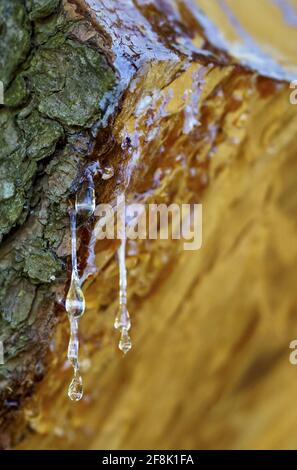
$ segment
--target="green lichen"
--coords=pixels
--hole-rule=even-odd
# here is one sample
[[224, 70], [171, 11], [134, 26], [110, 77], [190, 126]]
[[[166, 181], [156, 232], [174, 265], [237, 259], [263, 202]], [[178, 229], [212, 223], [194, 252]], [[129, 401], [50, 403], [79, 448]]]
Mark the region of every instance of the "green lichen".
[[30, 10], [30, 19], [34, 21], [39, 19], [44, 18], [50, 15], [56, 11], [60, 3], [60, 0], [28, 0], [27, 4]]
[[41, 45], [48, 41], [51, 37], [55, 36], [58, 32], [62, 33], [66, 35], [70, 33], [75, 22], [69, 21], [66, 16], [63, 10], [59, 9], [57, 14], [54, 14], [48, 17], [41, 20], [37, 20], [35, 23], [35, 31], [34, 40], [36, 45]]
[[6, 234], [19, 218], [23, 212], [24, 199], [20, 193], [17, 193], [13, 199], [5, 200], [1, 202], [0, 207], [0, 218], [1, 222], [0, 233], [0, 239], [5, 234]]
[[24, 119], [18, 119], [18, 125], [24, 132], [27, 145], [27, 156], [37, 161], [49, 156], [53, 153], [59, 140], [63, 137], [64, 133], [63, 127], [55, 121], [42, 117], [38, 111], [33, 111], [29, 116]]
[[53, 281], [61, 270], [62, 264], [51, 251], [47, 249], [45, 242], [42, 239], [38, 238], [23, 248], [23, 264], [24, 262], [23, 270], [25, 274], [30, 278], [33, 283], [49, 283]]
[[64, 236], [69, 224], [69, 220], [68, 217], [63, 217], [63, 215], [59, 216], [55, 210], [53, 210], [50, 215], [49, 220], [45, 228], [44, 235], [45, 240], [48, 240], [53, 249], [56, 251], [61, 244]]
[[78, 158], [69, 147], [67, 154], [66, 152], [58, 157], [54, 158], [46, 170], [49, 176], [49, 183], [47, 193], [47, 198], [53, 203], [59, 204], [65, 200], [67, 195], [70, 191], [70, 189], [77, 174], [77, 167], [79, 162], [79, 158]]
[[80, 44], [71, 40], [65, 40], [64, 35], [58, 34], [39, 49], [32, 60], [31, 65], [27, 73], [34, 91], [38, 99], [38, 109], [42, 114], [58, 121], [68, 127], [91, 127], [94, 122], [101, 117], [102, 110], [100, 104], [104, 95], [114, 87], [114, 76], [103, 57], [96, 51], [85, 45]]
[[19, 0], [0, 0], [0, 41], [1, 45], [0, 64], [0, 79], [6, 88], [12, 79], [19, 65], [25, 60], [30, 48], [31, 26], [23, 2]]
[[[29, 106], [20, 111], [0, 111], [0, 123], [3, 131], [0, 137], [0, 177], [8, 177], [11, 170], [16, 189], [16, 196], [4, 205], [0, 203], [0, 238], [10, 230], [18, 220], [22, 212], [21, 205], [25, 203], [27, 199], [28, 184], [34, 179], [37, 169], [36, 162], [50, 156], [54, 153], [57, 144], [65, 135], [64, 127], [67, 132], [73, 133], [74, 129], [81, 128], [89, 128], [102, 116], [102, 98], [114, 87], [114, 75], [103, 57], [96, 51], [89, 47], [68, 39], [64, 34], [58, 33], [37, 49], [27, 64], [25, 69], [14, 81], [9, 89], [6, 99], [10, 107], [17, 107], [28, 99], [28, 88], [34, 96]], [[57, 185], [52, 186], [57, 189], [48, 196], [57, 199], [69, 189], [69, 179], [75, 176], [76, 167], [73, 159], [66, 177], [61, 178]], [[14, 154], [13, 167], [7, 157]], [[65, 209], [62, 202], [60, 212]], [[66, 172], [62, 168], [61, 175]]]
[[19, 148], [20, 148], [22, 141], [20, 132], [18, 128], [15, 123], [15, 113], [2, 109], [0, 112], [0, 130], [1, 128], [0, 137], [0, 163], [2, 163], [5, 159]]
[[20, 76], [18, 76], [12, 83], [8, 90], [6, 91], [5, 96], [5, 106], [14, 108], [23, 105], [26, 101], [29, 95], [24, 77]]
[[[0, 134], [0, 180], [9, 182], [10, 187], [10, 191], [2, 191], [2, 199], [0, 196], [0, 242], [3, 235], [8, 233], [20, 217], [23, 211], [26, 198], [26, 192], [30, 186], [37, 169], [36, 163], [27, 159], [26, 152], [26, 141], [22, 132], [17, 123], [17, 114], [3, 109], [0, 113], [0, 126], [3, 130]], [[8, 195], [14, 187], [14, 192], [13, 197]]]
[[15, 185], [13, 181], [8, 179], [6, 180], [0, 178], [0, 201], [6, 200], [12, 198], [15, 194]]
[[1, 308], [2, 318], [12, 326], [13, 328], [28, 318], [34, 298], [36, 290], [36, 286], [32, 285], [32, 284], [29, 280], [22, 278], [15, 278], [6, 291], [6, 294], [1, 303]]

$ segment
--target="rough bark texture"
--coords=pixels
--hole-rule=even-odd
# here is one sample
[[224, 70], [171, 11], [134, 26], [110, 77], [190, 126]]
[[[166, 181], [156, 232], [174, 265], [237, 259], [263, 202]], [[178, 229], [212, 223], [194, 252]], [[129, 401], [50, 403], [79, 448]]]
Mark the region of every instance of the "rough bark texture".
[[[267, 1], [260, 2], [212, 1], [137, 1], [117, 2], [109, 0], [34, 0], [25, 2], [0, 0], [2, 55], [0, 59], [0, 79], [5, 83], [5, 106], [0, 109], [0, 232], [2, 241], [0, 251], [0, 329], [5, 348], [5, 364], [1, 367], [1, 438], [3, 448], [17, 445], [23, 448], [185, 448], [296, 447], [295, 375], [289, 360], [288, 344], [294, 337], [296, 302], [294, 292], [296, 273], [296, 150], [297, 108], [290, 104], [289, 82], [297, 71], [296, 51], [297, 35], [294, 25], [286, 24], [286, 11]], [[81, 324], [82, 362], [87, 393], [80, 404], [68, 403], [66, 391], [71, 371], [65, 360], [68, 330], [63, 302], [69, 276], [67, 257], [70, 249], [67, 208], [87, 164], [93, 161], [114, 164], [115, 176], [111, 181], [96, 181], [97, 201], [112, 201], [125, 185], [128, 197], [148, 202], [204, 202], [203, 248], [198, 252], [183, 252], [179, 243], [172, 241], [131, 241], [128, 248], [129, 288], [129, 308], [133, 321], [134, 351], [124, 360], [117, 354], [112, 325], [117, 303], [117, 269], [114, 257], [116, 242], [96, 242], [96, 220], [80, 229], [80, 259], [88, 308]], [[267, 34], [258, 25], [263, 17], [271, 19]], [[250, 20], [252, 8], [259, 8], [259, 19]]]
[[91, 152], [96, 130], [112, 97], [112, 92], [116, 83], [115, 75], [105, 58], [94, 45], [96, 37], [95, 32], [87, 43], [76, 35], [82, 30], [87, 30], [88, 24], [69, 8], [56, 1], [42, 0], [27, 2], [1, 0], [1, 62], [0, 77], [5, 85], [4, 104], [0, 111], [1, 131], [0, 141], [1, 151], [0, 238], [2, 242], [0, 256], [1, 269], [0, 280], [1, 323], [0, 328], [5, 351], [5, 365], [1, 367], [1, 413], [5, 422], [11, 410], [19, 406], [19, 400], [31, 391], [35, 381], [43, 376], [43, 356], [47, 350], [55, 320], [53, 305], [57, 288], [67, 280], [65, 257], [70, 251], [66, 238], [69, 231], [67, 211], [69, 197], [75, 189], [82, 168]]

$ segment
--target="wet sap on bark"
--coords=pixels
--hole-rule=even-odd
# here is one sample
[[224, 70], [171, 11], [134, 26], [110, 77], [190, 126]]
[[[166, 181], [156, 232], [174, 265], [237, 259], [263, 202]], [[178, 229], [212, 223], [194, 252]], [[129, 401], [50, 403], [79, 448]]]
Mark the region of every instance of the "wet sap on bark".
[[83, 384], [79, 369], [79, 353], [78, 324], [80, 317], [84, 314], [85, 308], [85, 299], [80, 284], [77, 262], [77, 226], [76, 222], [77, 216], [85, 218], [92, 216], [95, 210], [95, 193], [93, 179], [89, 172], [86, 178], [77, 194], [74, 208], [70, 208], [71, 247], [72, 269], [70, 287], [66, 299], [65, 308], [69, 318], [70, 328], [70, 337], [67, 357], [73, 368], [74, 372], [73, 378], [69, 386], [68, 393], [69, 398], [73, 401], [79, 401], [83, 395]]
[[[150, 153], [150, 165], [146, 165], [150, 172], [144, 171], [145, 159], [142, 163], [142, 175], [137, 170], [137, 163], [142, 152], [144, 131], [147, 130], [152, 143], [159, 142], [153, 131], [160, 128], [160, 120], [167, 118], [168, 112], [166, 106], [174, 98], [173, 94], [157, 95], [158, 112], [154, 112], [154, 108], [149, 105], [140, 114], [136, 116], [134, 130], [123, 130], [122, 136], [125, 142], [129, 140], [130, 145], [121, 147], [122, 151], [127, 152], [129, 163], [125, 169], [124, 187], [143, 197], [150, 192], [152, 187], [160, 186], [163, 179], [167, 177], [174, 171], [185, 169], [188, 173], [189, 198], [193, 192], [198, 200], [209, 181], [202, 178], [208, 171], [210, 159], [220, 140], [219, 126], [215, 126], [212, 122], [212, 105], [206, 105], [201, 108], [199, 104], [207, 76], [212, 71], [213, 65], [207, 67], [200, 67], [195, 70], [190, 70], [189, 75], [192, 88], [186, 90], [182, 97], [182, 105], [179, 114], [175, 116], [176, 122], [171, 119], [166, 135], [157, 151]], [[95, 253], [94, 249], [97, 238], [96, 232], [90, 241], [87, 265], [80, 279], [77, 266], [76, 227], [76, 217], [86, 222], [94, 213], [96, 205], [93, 176], [99, 175], [103, 181], [108, 180], [114, 176], [114, 168], [110, 166], [101, 166], [98, 162], [94, 162], [86, 169], [77, 194], [74, 207], [70, 212], [71, 225], [72, 261], [72, 269], [71, 282], [65, 305], [70, 320], [70, 338], [68, 350], [68, 359], [74, 369], [74, 376], [69, 388], [68, 394], [71, 400], [78, 401], [83, 397], [83, 387], [79, 369], [78, 352], [79, 348], [78, 335], [78, 323], [85, 310], [85, 301], [81, 285], [95, 270]], [[127, 308], [126, 227], [126, 215], [122, 214], [121, 230], [116, 237], [121, 241], [117, 251], [119, 270], [119, 305], [114, 324], [115, 329], [120, 332], [119, 349], [125, 354], [131, 350], [132, 344], [129, 334], [131, 327], [130, 315]], [[183, 128], [183, 136], [190, 136], [196, 143], [202, 135], [209, 142], [209, 151], [204, 157], [195, 155], [187, 162], [183, 152], [183, 138], [174, 146], [174, 152], [171, 152], [172, 139], [176, 132], [176, 128]], [[241, 85], [240, 81], [236, 82], [238, 73], [234, 71], [232, 78], [237, 84], [237, 92], [232, 94], [222, 86], [214, 90], [213, 99], [220, 103], [226, 96], [230, 96], [224, 112], [236, 113], [242, 103], [244, 92], [252, 92], [252, 86], [259, 85], [251, 82], [246, 86]], [[242, 127], [242, 122], [249, 114], [239, 113], [233, 132]], [[161, 152], [166, 155], [161, 161], [156, 158]], [[134, 172], [136, 176], [130, 184]], [[265, 82], [261, 88], [265, 91]], [[160, 103], [162, 110], [160, 114]]]
[[[189, 198], [194, 192], [196, 199], [189, 199], [192, 202], [198, 201], [207, 184], [202, 177], [207, 174], [211, 152], [215, 150], [220, 137], [219, 129], [212, 124], [212, 110], [211, 105], [200, 108], [200, 100], [208, 74], [212, 72], [213, 67], [211, 63], [208, 67], [199, 67], [189, 71], [190, 82], [193, 86], [182, 95], [180, 111], [170, 123], [161, 145], [155, 151], [153, 145], [156, 139], [156, 146], [159, 141], [152, 131], [160, 128], [161, 119], [166, 119], [169, 112], [166, 107], [170, 101], [174, 99], [174, 95], [169, 93], [162, 95], [157, 94], [155, 100], [158, 105], [158, 113], [149, 105], [136, 117], [134, 130], [124, 130], [122, 136], [125, 144], [129, 139], [130, 144], [126, 148], [124, 144], [121, 150], [127, 153], [129, 165], [125, 168], [123, 186], [138, 195], [144, 197], [150, 193], [152, 187], [161, 186], [162, 180], [169, 176], [175, 171], [183, 171], [188, 172], [188, 178]], [[89, 242], [87, 264], [80, 279], [78, 274], [76, 254], [76, 216], [85, 221], [94, 214], [96, 205], [94, 184], [92, 176], [100, 175], [102, 180], [108, 180], [114, 176], [114, 168], [110, 166], [101, 167], [98, 162], [94, 162], [86, 169], [83, 180], [78, 191], [74, 208], [71, 213], [72, 237], [72, 270], [71, 283], [66, 302], [66, 308], [70, 321], [70, 341], [68, 351], [68, 358], [74, 369], [74, 377], [69, 388], [69, 397], [73, 400], [79, 400], [83, 397], [82, 382], [79, 372], [78, 349], [78, 321], [84, 312], [85, 300], [80, 286], [90, 275], [96, 272], [95, 263], [95, 246], [97, 238], [96, 230]], [[114, 323], [114, 327], [120, 334], [119, 349], [125, 354], [131, 350], [132, 344], [129, 332], [131, 328], [130, 316], [127, 308], [126, 227], [126, 216], [122, 213], [121, 229], [117, 236], [120, 242], [117, 252], [119, 271], [119, 304], [117, 313]], [[188, 162], [183, 154], [184, 136], [192, 136], [191, 139], [196, 142], [202, 135], [209, 143], [209, 150], [204, 159], [194, 155]], [[151, 139], [152, 151], [150, 155], [150, 165], [145, 166], [146, 162], [142, 161], [142, 174], [139, 173], [137, 164], [144, 144], [144, 132], [146, 128]], [[242, 101], [235, 96], [230, 98], [225, 107], [225, 111], [235, 112]], [[176, 133], [176, 128], [183, 129], [182, 137], [171, 153], [172, 140]], [[224, 87], [214, 90], [214, 99], [219, 103], [224, 100], [225, 92]], [[164, 153], [164, 157], [161, 162], [157, 157], [160, 153]], [[232, 76], [236, 82], [236, 72]], [[242, 91], [239, 83], [238, 88]]]
[[[83, 381], [80, 374], [79, 357], [79, 345], [78, 332], [79, 320], [84, 313], [86, 305], [84, 296], [81, 286], [83, 280], [79, 277], [77, 258], [77, 218], [79, 217], [82, 221], [86, 221], [94, 214], [96, 206], [95, 189], [93, 179], [93, 174], [100, 173], [102, 180], [108, 180], [114, 176], [114, 170], [112, 166], [101, 168], [98, 164], [96, 167], [88, 168], [76, 196], [74, 207], [70, 208], [69, 212], [71, 235], [71, 280], [65, 303], [65, 308], [68, 315], [70, 328], [70, 337], [68, 347], [67, 357], [73, 368], [73, 378], [68, 389], [68, 396], [73, 401], [79, 401], [83, 396]], [[119, 310], [114, 324], [115, 328], [121, 332], [119, 344], [119, 349], [125, 354], [131, 349], [132, 345], [128, 332], [131, 326], [130, 318], [127, 308], [127, 281], [126, 256], [125, 213], [121, 221], [120, 237], [121, 241], [118, 251], [119, 273]]]

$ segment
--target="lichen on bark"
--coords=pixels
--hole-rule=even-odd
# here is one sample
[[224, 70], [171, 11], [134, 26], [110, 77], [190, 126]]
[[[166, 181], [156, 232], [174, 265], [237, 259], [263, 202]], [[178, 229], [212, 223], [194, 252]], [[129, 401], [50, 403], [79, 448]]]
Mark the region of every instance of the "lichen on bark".
[[30, 12], [29, 16], [31, 20], [37, 20], [48, 16], [55, 12], [59, 5], [59, 0], [27, 0], [27, 8], [28, 6]]
[[54, 296], [54, 291], [59, 279], [65, 280], [65, 251], [59, 248], [68, 230], [67, 208], [68, 200], [75, 187], [74, 183], [81, 169], [89, 156], [91, 145], [108, 102], [104, 97], [112, 98], [116, 83], [115, 74], [100, 51], [91, 44], [79, 42], [72, 32], [73, 26], [78, 27], [77, 19], [70, 19], [59, 0], [0, 0], [0, 36], [1, 40], [0, 77], [5, 87], [4, 106], [0, 106], [0, 235], [0, 328], [0, 339], [4, 342], [5, 364], [0, 367], [0, 396], [4, 400], [9, 395], [7, 385], [13, 390], [13, 384], [28, 373], [24, 351], [39, 350], [36, 358], [32, 360], [31, 368], [46, 350], [46, 344], [39, 344], [34, 321], [50, 324], [53, 319], [40, 317], [33, 321], [32, 310], [38, 311], [36, 304]]

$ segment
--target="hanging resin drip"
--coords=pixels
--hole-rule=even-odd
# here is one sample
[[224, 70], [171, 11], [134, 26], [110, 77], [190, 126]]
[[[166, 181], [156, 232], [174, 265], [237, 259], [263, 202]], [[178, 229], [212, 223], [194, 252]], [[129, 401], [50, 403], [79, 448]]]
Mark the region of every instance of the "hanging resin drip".
[[85, 310], [85, 301], [83, 293], [80, 284], [77, 265], [77, 254], [76, 231], [76, 213], [74, 209], [70, 209], [70, 214], [71, 236], [71, 246], [72, 264], [71, 281], [65, 304], [66, 311], [70, 317], [79, 318], [82, 316]]
[[76, 231], [76, 211], [72, 208], [70, 211], [71, 239], [72, 269], [70, 287], [66, 298], [65, 307], [69, 319], [70, 327], [70, 337], [68, 349], [68, 358], [74, 370], [74, 376], [69, 386], [68, 393], [69, 398], [74, 401], [79, 401], [83, 395], [83, 388], [82, 379], [80, 375], [79, 368], [78, 352], [79, 348], [78, 335], [78, 319], [84, 314], [85, 308], [85, 299], [80, 284], [77, 265], [77, 254]]
[[86, 218], [92, 216], [94, 213], [96, 204], [95, 201], [95, 193], [94, 184], [92, 176], [90, 172], [88, 172], [85, 180], [82, 184], [76, 196], [75, 207], [76, 213], [81, 216]]
[[70, 339], [68, 347], [68, 352], [67, 357], [72, 366], [74, 371], [74, 375], [68, 389], [68, 394], [69, 398], [73, 401], [78, 401], [82, 398], [83, 394], [83, 385], [82, 378], [79, 371], [78, 350], [79, 350], [78, 331], [78, 320], [71, 316], [69, 316], [70, 328]]
[[126, 257], [126, 244], [125, 221], [125, 214], [121, 223], [121, 242], [117, 252], [119, 265], [119, 307], [117, 315], [114, 324], [115, 329], [119, 330], [121, 333], [119, 344], [119, 348], [125, 355], [132, 347], [132, 343], [129, 335], [129, 331], [131, 327], [131, 323], [129, 313], [127, 309], [127, 280]]

